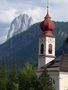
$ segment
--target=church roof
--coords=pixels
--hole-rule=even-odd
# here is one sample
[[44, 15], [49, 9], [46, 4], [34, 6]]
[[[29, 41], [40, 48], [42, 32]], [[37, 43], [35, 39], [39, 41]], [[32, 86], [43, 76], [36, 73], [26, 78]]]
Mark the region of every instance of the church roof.
[[59, 67], [59, 71], [61, 71], [68, 72], [68, 54], [63, 54], [63, 55], [50, 62], [50, 63], [45, 66], [41, 67], [43, 68], [47, 67], [48, 68], [54, 68]]

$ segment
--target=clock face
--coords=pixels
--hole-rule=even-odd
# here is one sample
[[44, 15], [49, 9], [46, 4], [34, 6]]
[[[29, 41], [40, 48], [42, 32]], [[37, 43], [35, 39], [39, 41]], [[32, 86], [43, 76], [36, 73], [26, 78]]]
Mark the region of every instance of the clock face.
[[44, 38], [43, 38], [40, 39], [42, 44], [44, 42]]
[[51, 43], [51, 45], [54, 41], [54, 39], [52, 38], [48, 38], [48, 43]]

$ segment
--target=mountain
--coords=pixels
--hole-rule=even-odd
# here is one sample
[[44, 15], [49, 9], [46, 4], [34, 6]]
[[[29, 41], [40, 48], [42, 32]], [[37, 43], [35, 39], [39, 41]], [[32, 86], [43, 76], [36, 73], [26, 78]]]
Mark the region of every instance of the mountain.
[[[38, 52], [38, 41], [41, 34], [40, 25], [40, 23], [37, 23], [35, 24], [28, 28], [29, 29], [25, 31], [17, 35], [16, 35], [3, 44], [1, 45], [0, 46], [0, 64], [2, 59], [3, 60], [4, 57], [7, 57], [8, 62], [11, 67], [11, 65], [12, 61], [14, 57], [16, 57], [17, 63], [19, 68], [20, 68], [26, 64], [27, 62], [31, 63], [35, 66], [37, 66]], [[65, 41], [68, 36], [68, 22], [56, 22], [56, 27], [54, 31], [54, 34], [56, 38], [56, 51], [60, 48], [61, 48]]]
[[20, 15], [13, 20], [10, 26], [10, 28], [8, 32], [7, 39], [8, 39], [26, 30], [32, 25], [32, 17], [31, 17], [26, 14], [22, 14], [24, 15]]
[[58, 49], [57, 49], [56, 53], [58, 57], [59, 56], [63, 54], [68, 54], [68, 38], [67, 38], [62, 46]]

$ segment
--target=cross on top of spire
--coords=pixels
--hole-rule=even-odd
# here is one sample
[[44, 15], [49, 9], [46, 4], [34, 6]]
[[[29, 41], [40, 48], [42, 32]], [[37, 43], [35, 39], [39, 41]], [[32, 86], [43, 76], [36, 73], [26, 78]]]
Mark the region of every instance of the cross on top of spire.
[[49, 7], [49, 0], [47, 0], [47, 10]]
[[47, 8], [47, 13], [45, 17], [45, 19], [50, 18], [51, 18], [49, 15], [49, 0], [47, 0], [46, 4]]
[[47, 0], [47, 15], [49, 12], [49, 0]]

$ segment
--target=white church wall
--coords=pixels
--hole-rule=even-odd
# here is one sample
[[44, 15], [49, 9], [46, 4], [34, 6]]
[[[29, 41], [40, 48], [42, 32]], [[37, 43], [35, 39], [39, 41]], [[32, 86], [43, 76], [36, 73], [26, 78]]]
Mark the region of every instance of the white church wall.
[[59, 90], [68, 90], [68, 72], [60, 72], [59, 83]]

